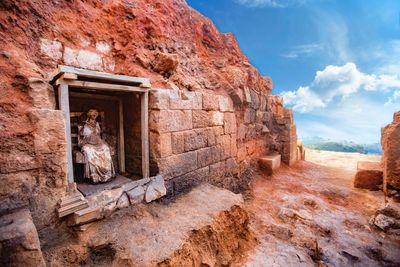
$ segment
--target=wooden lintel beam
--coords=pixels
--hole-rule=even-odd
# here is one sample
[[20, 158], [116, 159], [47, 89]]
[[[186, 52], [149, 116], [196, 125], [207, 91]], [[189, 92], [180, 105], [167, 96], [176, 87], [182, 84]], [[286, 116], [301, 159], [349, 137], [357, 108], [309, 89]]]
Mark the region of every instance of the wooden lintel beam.
[[58, 79], [55, 84], [55, 85], [66, 84], [71, 87], [94, 89], [108, 91], [113, 91], [134, 92], [138, 92], [143, 93], [149, 91], [146, 89], [134, 86], [120, 85], [116, 84], [102, 83], [85, 81], [73, 80], [68, 80]]

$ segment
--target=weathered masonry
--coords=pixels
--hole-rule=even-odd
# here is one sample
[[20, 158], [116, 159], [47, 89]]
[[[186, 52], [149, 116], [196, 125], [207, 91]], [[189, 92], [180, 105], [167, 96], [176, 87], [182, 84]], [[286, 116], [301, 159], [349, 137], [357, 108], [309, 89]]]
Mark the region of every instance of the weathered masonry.
[[[103, 128], [103, 132], [109, 130], [109, 136], [106, 137], [111, 145], [116, 144], [116, 152], [118, 171], [123, 174], [126, 173], [126, 152], [128, 155], [128, 159], [133, 159], [138, 152], [131, 149], [140, 149], [135, 146], [125, 152], [125, 143], [141, 141], [141, 175], [143, 179], [149, 177], [149, 151], [148, 128], [148, 90], [151, 86], [148, 79], [120, 75], [116, 75], [64, 66], [59, 66], [58, 71], [53, 80], [53, 84], [57, 87], [58, 103], [59, 109], [64, 111], [66, 126], [67, 156], [68, 166], [68, 180], [70, 183], [74, 182], [74, 161], [73, 159], [74, 139], [78, 133], [72, 131], [78, 122], [75, 121], [71, 122], [71, 118], [79, 117], [90, 108], [97, 107], [101, 110], [101, 121]], [[131, 134], [137, 129], [128, 129], [126, 124], [138, 125], [140, 135]], [[135, 162], [128, 162], [128, 170], [136, 170], [136, 175], [139, 174], [138, 168], [134, 166]], [[132, 121], [132, 118], [135, 119], [139, 118], [138, 122]], [[76, 110], [71, 113], [71, 106]], [[131, 141], [129, 138], [136, 139]]]
[[[86, 222], [79, 218], [96, 211], [96, 216], [89, 216], [91, 220], [106, 216], [110, 211], [139, 201], [144, 198], [149, 201], [164, 195], [164, 179], [166, 184], [167, 194], [171, 196], [184, 192], [197, 185], [206, 182], [233, 190], [240, 188], [246, 179], [246, 172], [251, 166], [256, 167], [257, 161], [260, 157], [274, 153], [281, 154], [283, 163], [292, 164], [297, 158], [296, 131], [291, 111], [284, 109], [280, 97], [262, 95], [251, 89], [245, 89], [241, 96], [221, 95], [205, 91], [193, 91], [172, 89], [152, 88], [149, 79], [143, 78], [124, 76], [60, 65], [52, 81], [58, 101], [58, 108], [63, 111], [65, 123], [67, 175], [70, 186], [75, 184], [89, 202], [88, 210], [80, 211], [72, 225]], [[110, 145], [118, 176], [108, 184], [92, 185], [82, 179], [82, 173], [76, 151], [76, 126], [90, 108], [95, 108], [100, 111], [99, 122], [103, 132], [103, 139]], [[149, 177], [159, 175], [159, 192], [145, 198], [146, 187], [150, 182]], [[86, 207], [77, 208], [75, 204], [69, 212], [74, 212]], [[68, 215], [67, 206], [62, 209], [63, 214]], [[123, 188], [115, 193], [110, 189]], [[138, 190], [138, 186], [145, 187]]]

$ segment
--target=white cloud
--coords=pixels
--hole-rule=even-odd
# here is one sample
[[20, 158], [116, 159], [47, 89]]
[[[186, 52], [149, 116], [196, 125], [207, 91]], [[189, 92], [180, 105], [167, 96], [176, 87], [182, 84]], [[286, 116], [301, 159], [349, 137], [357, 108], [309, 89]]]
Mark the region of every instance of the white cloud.
[[311, 44], [300, 45], [292, 47], [288, 52], [282, 55], [282, 57], [288, 58], [290, 59], [297, 58], [301, 56], [309, 56], [315, 54], [315, 53], [323, 50], [323, 45], [318, 43], [309, 43]]
[[306, 87], [301, 87], [296, 91], [291, 91], [283, 93], [282, 95], [284, 99], [284, 103], [288, 105], [292, 105], [294, 110], [300, 111], [301, 113], [305, 113], [313, 110], [317, 108], [322, 108], [326, 106], [324, 102], [320, 99], [318, 95], [311, 91], [309, 87], [308, 86]]
[[238, 3], [245, 6], [250, 7], [265, 7], [282, 8], [298, 6], [300, 6], [310, 1], [311, 0], [234, 0]]
[[317, 112], [306, 114], [296, 117], [297, 127], [299, 136], [303, 138], [307, 137], [320, 136], [333, 141], [340, 141], [344, 140], [351, 141], [358, 143], [372, 143], [379, 142], [380, 138], [380, 128], [391, 122], [393, 114], [399, 108], [394, 105], [390, 106], [384, 106], [377, 101], [362, 96], [358, 95], [352, 95], [339, 103], [335, 103], [325, 108], [323, 112]]
[[400, 103], [400, 90], [396, 90], [398, 91], [395, 91], [391, 97], [390, 96], [388, 100], [385, 104], [385, 106], [391, 105], [395, 103], [399, 100]]
[[[307, 86], [300, 86], [297, 90], [285, 92], [282, 94], [287, 105], [293, 106], [293, 109], [302, 113], [310, 112], [316, 108], [322, 108], [327, 106], [331, 101], [337, 97], [344, 99], [362, 89], [369, 91], [386, 91], [392, 88], [400, 88], [400, 79], [399, 75], [390, 75], [382, 74], [378, 75], [372, 74], [366, 74], [360, 71], [354, 63], [349, 62], [342, 66], [327, 65], [322, 71], [317, 71], [313, 82]], [[393, 100], [395, 100], [393, 95]]]

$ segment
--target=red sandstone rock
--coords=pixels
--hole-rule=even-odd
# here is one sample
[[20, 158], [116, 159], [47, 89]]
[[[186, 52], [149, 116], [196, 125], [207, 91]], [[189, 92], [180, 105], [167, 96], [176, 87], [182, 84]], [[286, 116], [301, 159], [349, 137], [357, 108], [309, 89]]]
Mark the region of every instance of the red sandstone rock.
[[372, 190], [378, 190], [383, 181], [383, 176], [382, 167], [380, 163], [378, 162], [358, 162], [357, 167], [357, 171], [354, 178], [354, 187]]
[[0, 266], [45, 266], [45, 263], [42, 254], [37, 231], [31, 217], [29, 210], [20, 210], [20, 211], [0, 217]]
[[383, 152], [382, 159], [384, 171], [384, 183], [390, 185], [396, 189], [400, 189], [400, 111], [394, 113], [393, 122], [382, 129], [381, 134], [381, 141]]
[[[295, 129], [290, 113], [287, 117], [280, 97], [268, 98], [272, 88], [272, 80], [261, 76], [240, 50], [232, 34], [219, 33], [211, 21], [188, 6], [183, 0], [93, 1], [14, 1], [6, 0], [0, 2], [0, 24], [2, 28], [0, 35], [0, 79], [2, 94], [0, 101], [0, 127], [3, 131], [0, 143], [0, 171], [6, 186], [0, 191], [0, 212], [30, 204], [35, 223], [41, 230], [59, 223], [54, 216], [54, 205], [64, 193], [66, 186], [66, 144], [62, 112], [56, 111], [54, 90], [48, 84], [49, 77], [59, 63], [120, 74], [150, 78], [153, 87], [150, 93], [150, 148], [153, 171], [159, 171], [169, 179], [180, 179], [176, 181], [170, 181], [168, 190], [179, 193], [181, 189], [187, 189], [201, 181], [207, 181], [229, 188], [241, 183], [236, 164], [243, 169], [260, 156], [276, 151], [281, 153], [283, 162], [291, 163], [295, 154]], [[126, 151], [134, 150], [138, 136], [127, 131], [125, 136], [130, 139], [126, 144]], [[137, 102], [124, 100], [124, 109], [138, 106]], [[140, 166], [140, 157], [128, 156], [135, 166]], [[129, 112], [125, 119], [131, 123], [139, 118]], [[127, 165], [128, 172], [134, 169]]]

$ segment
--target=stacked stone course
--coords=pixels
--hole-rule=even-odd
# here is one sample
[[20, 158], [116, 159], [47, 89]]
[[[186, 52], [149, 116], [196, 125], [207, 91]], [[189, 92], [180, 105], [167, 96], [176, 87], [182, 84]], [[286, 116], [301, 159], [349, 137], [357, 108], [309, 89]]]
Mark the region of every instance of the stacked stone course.
[[150, 145], [152, 158], [156, 163], [159, 171], [166, 180], [170, 180], [169, 192], [183, 192], [200, 183], [205, 182], [217, 183], [228, 172], [234, 175], [238, 174], [236, 132], [236, 120], [233, 103], [229, 97], [207, 93], [161, 89], [154, 89], [150, 97]]
[[166, 89], [153, 89], [150, 98], [150, 142], [152, 166], [157, 166], [159, 173], [167, 180], [169, 194], [172, 195], [187, 191], [192, 187], [203, 182], [207, 182], [232, 189], [241, 180], [240, 175], [259, 157], [274, 152], [282, 154], [283, 163], [292, 164], [297, 158], [297, 145], [296, 130], [291, 111], [283, 108], [282, 98], [278, 97], [259, 94], [255, 90], [247, 89], [242, 90], [242, 103], [234, 104], [230, 96], [220, 95], [213, 93]]

